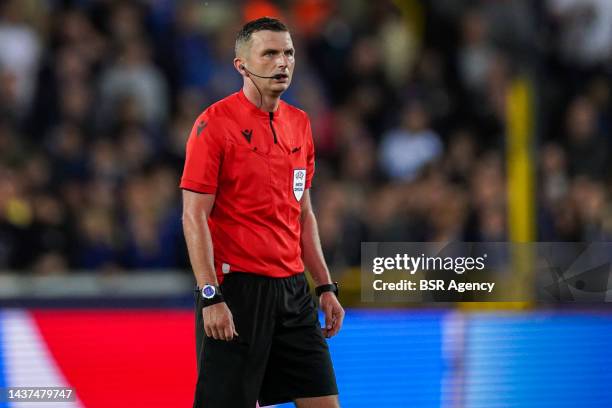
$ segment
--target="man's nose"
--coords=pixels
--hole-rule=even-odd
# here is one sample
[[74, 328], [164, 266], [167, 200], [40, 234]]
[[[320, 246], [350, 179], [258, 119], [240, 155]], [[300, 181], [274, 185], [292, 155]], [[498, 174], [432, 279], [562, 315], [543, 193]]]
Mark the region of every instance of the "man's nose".
[[284, 54], [280, 54], [278, 58], [277, 59], [277, 67], [282, 68], [287, 68], [289, 64], [289, 58], [288, 56]]

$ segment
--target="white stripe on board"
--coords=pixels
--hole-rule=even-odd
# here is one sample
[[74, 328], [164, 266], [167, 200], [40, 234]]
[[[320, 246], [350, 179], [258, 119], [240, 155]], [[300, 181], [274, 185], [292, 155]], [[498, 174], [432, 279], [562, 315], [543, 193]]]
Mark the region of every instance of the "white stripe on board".
[[[0, 345], [3, 349], [5, 364], [5, 374], [8, 387], [68, 387], [69, 385], [58, 367], [41, 335], [35, 322], [29, 313], [23, 310], [5, 310], [0, 312], [0, 322], [2, 329], [4, 341]], [[47, 408], [85, 408], [81, 401], [77, 400], [73, 402], [31, 402], [13, 403], [11, 407], [20, 408]]]

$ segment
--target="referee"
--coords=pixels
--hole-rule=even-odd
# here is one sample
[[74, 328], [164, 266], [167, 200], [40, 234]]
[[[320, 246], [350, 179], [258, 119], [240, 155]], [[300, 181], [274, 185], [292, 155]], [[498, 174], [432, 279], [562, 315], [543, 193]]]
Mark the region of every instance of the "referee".
[[[243, 77], [243, 89], [209, 106], [197, 119], [187, 142], [185, 166], [180, 185], [183, 190], [183, 226], [191, 263], [197, 283], [196, 298], [196, 339], [198, 374], [194, 404], [194, 408], [254, 408], [258, 400], [262, 406], [294, 401], [298, 408], [318, 408], [339, 407], [335, 377], [325, 337], [335, 336], [342, 326], [344, 311], [337, 298], [337, 285], [332, 282], [322, 252], [309, 192], [314, 171], [314, 149], [310, 124], [306, 113], [282, 101], [279, 97], [290, 85], [295, 64], [295, 52], [289, 31], [281, 21], [265, 17], [246, 23], [238, 34], [235, 45], [234, 67]], [[325, 328], [319, 326], [315, 304], [304, 275], [304, 266], [311, 274], [325, 319]]]

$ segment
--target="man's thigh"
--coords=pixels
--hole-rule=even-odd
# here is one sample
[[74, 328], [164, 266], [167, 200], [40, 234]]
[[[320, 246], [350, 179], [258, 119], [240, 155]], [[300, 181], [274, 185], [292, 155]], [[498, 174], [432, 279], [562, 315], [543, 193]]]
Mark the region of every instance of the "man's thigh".
[[198, 368], [198, 376], [194, 401], [194, 408], [254, 407], [257, 400], [263, 378], [271, 344], [273, 323], [270, 319], [273, 305], [268, 302], [267, 291], [261, 290], [259, 282], [239, 274], [225, 279], [221, 286], [227, 304], [233, 316], [238, 336], [231, 341], [217, 340], [205, 335], [201, 309], [203, 305], [199, 296], [196, 302], [196, 333]]
[[257, 378], [263, 376], [254, 365], [248, 349], [248, 345], [235, 341], [216, 340], [209, 337], [204, 337], [203, 354], [200, 358], [198, 377], [194, 401], [194, 408], [215, 408], [238, 407], [249, 407], [254, 406], [257, 399], [259, 384]]
[[271, 405], [301, 399], [306, 399], [333, 396], [338, 394], [334, 371], [327, 343], [322, 334], [317, 315], [316, 307], [311, 296], [304, 275], [300, 275], [284, 280], [283, 292], [285, 296], [282, 309], [279, 313], [260, 395], [260, 404], [265, 405]]
[[297, 408], [339, 408], [338, 395], [331, 395], [329, 396], [318, 397], [306, 398], [301, 398], [294, 401]]

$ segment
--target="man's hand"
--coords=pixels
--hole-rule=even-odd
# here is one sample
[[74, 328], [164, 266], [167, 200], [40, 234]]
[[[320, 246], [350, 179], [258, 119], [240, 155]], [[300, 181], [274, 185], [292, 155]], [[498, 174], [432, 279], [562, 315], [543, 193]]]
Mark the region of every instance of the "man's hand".
[[320, 307], [325, 316], [325, 328], [323, 328], [323, 333], [326, 338], [330, 338], [338, 333], [342, 325], [345, 313], [336, 296], [333, 292], [325, 292], [321, 294], [319, 299], [320, 303]]
[[225, 302], [222, 302], [202, 308], [202, 312], [204, 324], [204, 329], [207, 336], [219, 340], [231, 341], [234, 337], [238, 335], [235, 328], [232, 314]]

